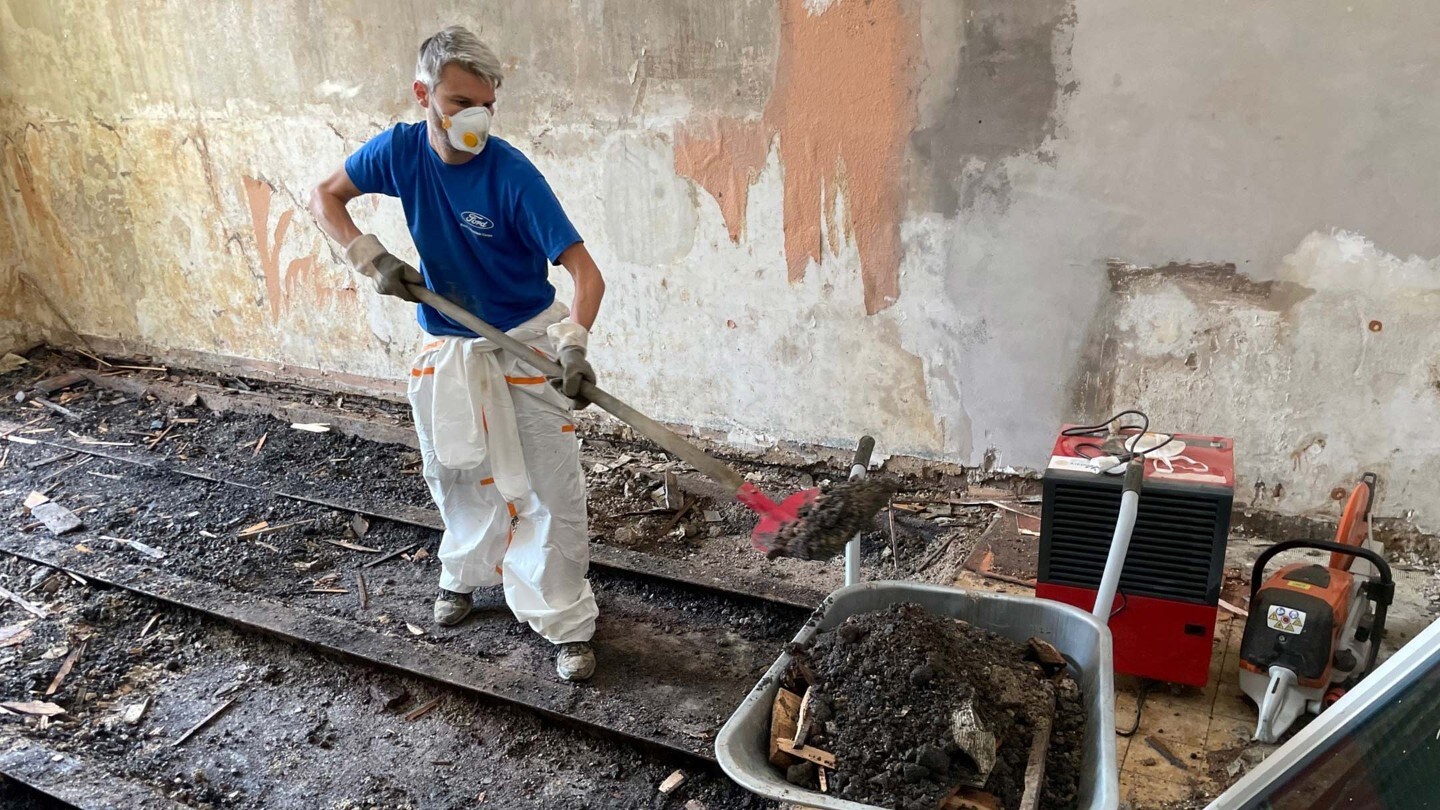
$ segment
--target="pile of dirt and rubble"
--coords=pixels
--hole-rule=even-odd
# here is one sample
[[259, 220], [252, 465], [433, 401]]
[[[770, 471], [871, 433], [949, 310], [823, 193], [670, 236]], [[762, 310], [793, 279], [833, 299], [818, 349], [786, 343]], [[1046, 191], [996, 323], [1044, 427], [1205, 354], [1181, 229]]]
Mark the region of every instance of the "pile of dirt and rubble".
[[1031, 785], [1043, 807], [1055, 810], [1075, 806], [1086, 712], [1080, 692], [1055, 650], [1039, 642], [1021, 645], [958, 620], [930, 613], [916, 604], [904, 604], [849, 618], [836, 628], [819, 633], [809, 646], [792, 650], [796, 658], [786, 679], [786, 692], [804, 696], [795, 735], [781, 740], [781, 753], [771, 761], [785, 765], [788, 781], [851, 801], [910, 810], [933, 810], [961, 790], [991, 796], [1001, 808], [1020, 808], [1028, 774], [1034, 783], [1043, 761], [1043, 783]]

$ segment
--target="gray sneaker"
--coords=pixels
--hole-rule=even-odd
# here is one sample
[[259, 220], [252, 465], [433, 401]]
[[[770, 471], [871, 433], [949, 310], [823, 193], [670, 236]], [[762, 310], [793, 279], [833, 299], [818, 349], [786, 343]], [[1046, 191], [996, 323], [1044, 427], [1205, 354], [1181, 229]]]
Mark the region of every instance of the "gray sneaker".
[[563, 679], [569, 681], [584, 681], [592, 677], [596, 668], [594, 653], [589, 643], [585, 642], [559, 644], [556, 660], [556, 669], [559, 676]]
[[468, 615], [472, 608], [471, 594], [450, 591], [441, 588], [434, 605], [434, 619], [440, 626], [452, 626], [458, 624]]

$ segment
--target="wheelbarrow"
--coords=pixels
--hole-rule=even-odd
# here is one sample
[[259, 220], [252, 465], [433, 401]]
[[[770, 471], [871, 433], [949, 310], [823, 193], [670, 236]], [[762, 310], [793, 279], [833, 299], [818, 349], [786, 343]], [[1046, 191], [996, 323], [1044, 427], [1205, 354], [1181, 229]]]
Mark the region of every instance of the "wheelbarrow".
[[[1087, 712], [1083, 746], [1078, 807], [1084, 810], [1114, 810], [1119, 804], [1118, 773], [1113, 710], [1114, 692], [1110, 634], [1107, 628], [1086, 612], [1058, 602], [1025, 597], [906, 582], [882, 581], [846, 586], [826, 597], [813, 617], [794, 638], [796, 644], [807, 644], [819, 631], [835, 627], [852, 615], [877, 611], [897, 603], [913, 602], [936, 614], [952, 616], [1022, 644], [1037, 636], [1055, 646], [1065, 657], [1081, 689]], [[730, 778], [744, 788], [764, 798], [827, 810], [873, 810], [877, 808], [794, 786], [768, 761], [771, 709], [792, 656], [784, 652], [760, 680], [722, 728], [716, 740], [717, 760]]]

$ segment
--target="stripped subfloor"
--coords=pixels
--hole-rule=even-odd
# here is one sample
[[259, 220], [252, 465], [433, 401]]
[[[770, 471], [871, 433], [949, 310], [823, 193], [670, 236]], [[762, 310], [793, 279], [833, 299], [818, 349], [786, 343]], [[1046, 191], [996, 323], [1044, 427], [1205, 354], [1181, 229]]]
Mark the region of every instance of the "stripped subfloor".
[[[1, 654], [30, 680], [6, 685], [5, 696], [63, 707], [62, 716], [4, 715], [5, 771], [80, 806], [115, 806], [93, 783], [134, 792], [124, 806], [296, 806], [300, 796], [323, 797], [326, 806], [467, 807], [481, 794], [498, 806], [762, 806], [718, 775], [712, 760], [714, 733], [824, 593], [840, 583], [839, 563], [735, 564], [760, 558], [747, 547], [748, 517], [677, 464], [624, 438], [586, 442], [596, 540], [592, 578], [603, 615], [596, 640], [601, 673], [581, 687], [554, 678], [549, 646], [511, 619], [498, 591], [478, 593], [476, 615], [457, 628], [441, 629], [430, 620], [439, 533], [402, 417], [385, 401], [345, 401], [290, 388], [118, 369], [65, 378], [67, 358], [55, 355], [10, 378], [0, 417], [0, 494], [10, 518], [0, 525], [0, 583], [49, 614], [43, 620], [11, 601], [0, 607], [0, 624], [15, 632]], [[264, 679], [243, 679], [267, 696], [233, 706], [178, 749], [198, 758], [168, 773], [175, 751], [156, 759], [189, 716], [226, 704], [205, 693], [226, 673], [195, 674], [203, 686], [161, 690], [149, 682], [88, 683], [107, 643], [143, 662], [142, 627], [94, 628], [94, 600], [103, 598], [132, 625], [138, 612], [160, 617], [158, 624], [189, 622], [231, 662], [281, 662], [315, 699], [339, 707], [327, 721], [344, 756], [377, 733], [356, 719], [374, 707], [357, 684], [376, 677], [415, 684], [405, 690], [477, 716], [527, 717], [555, 737], [530, 746], [491, 751], [441, 735], [463, 777], [437, 787], [417, 754], [357, 748], [357, 766], [394, 777], [389, 796], [354, 773], [332, 774], [320, 743], [305, 766], [320, 776], [295, 788], [282, 750], [299, 738], [277, 740], [236, 767], [202, 757], [266, 740], [259, 723], [292, 697]], [[963, 558], [989, 507], [935, 520], [887, 514], [866, 542], [868, 576], [923, 574]], [[56, 537], [20, 504], [36, 492], [76, 514], [84, 526]], [[92, 745], [96, 726], [115, 725], [138, 691], [147, 699], [142, 728], [117, 728], [130, 748]], [[792, 487], [834, 472], [751, 464], [749, 474], [771, 488]], [[40, 682], [53, 677], [71, 657], [76, 680], [47, 696]], [[590, 775], [589, 781], [550, 773], [557, 758]], [[688, 774], [682, 788], [663, 794], [656, 787], [677, 769]], [[590, 749], [646, 765], [612, 769]], [[473, 785], [477, 755], [496, 771]], [[613, 775], [597, 788], [585, 762]], [[71, 601], [85, 618], [82, 628], [67, 624]], [[419, 730], [436, 707], [402, 727]], [[335, 426], [319, 433], [293, 424]], [[485, 726], [465, 715], [460, 727]], [[320, 678], [323, 667], [349, 668]], [[429, 705], [418, 696], [406, 709]]]

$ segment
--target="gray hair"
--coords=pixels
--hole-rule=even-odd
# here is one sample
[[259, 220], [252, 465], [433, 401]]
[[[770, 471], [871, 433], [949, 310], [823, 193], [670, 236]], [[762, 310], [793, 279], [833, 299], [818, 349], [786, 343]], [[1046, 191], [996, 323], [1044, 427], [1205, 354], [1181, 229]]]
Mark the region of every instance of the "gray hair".
[[428, 89], [433, 90], [445, 66], [455, 64], [473, 74], [490, 82], [496, 90], [500, 88], [504, 78], [500, 62], [494, 52], [465, 27], [452, 25], [446, 27], [423, 42], [420, 48], [416, 68], [416, 80], [422, 82]]

